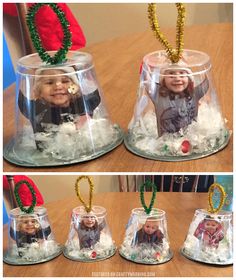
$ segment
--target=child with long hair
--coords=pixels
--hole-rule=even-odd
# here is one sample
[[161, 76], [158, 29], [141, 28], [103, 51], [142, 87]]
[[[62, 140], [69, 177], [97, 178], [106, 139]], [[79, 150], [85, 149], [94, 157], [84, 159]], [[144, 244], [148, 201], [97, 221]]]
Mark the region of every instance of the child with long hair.
[[158, 133], [159, 137], [165, 133], [174, 133], [186, 128], [188, 125], [197, 120], [199, 100], [206, 94], [209, 88], [209, 83], [208, 78], [204, 75], [200, 75], [201, 82], [195, 87], [195, 79], [196, 79], [189, 68], [177, 65], [171, 65], [158, 70], [154, 69], [155, 72], [150, 76], [150, 82], [147, 84], [146, 89], [148, 95], [154, 105], [157, 121]]

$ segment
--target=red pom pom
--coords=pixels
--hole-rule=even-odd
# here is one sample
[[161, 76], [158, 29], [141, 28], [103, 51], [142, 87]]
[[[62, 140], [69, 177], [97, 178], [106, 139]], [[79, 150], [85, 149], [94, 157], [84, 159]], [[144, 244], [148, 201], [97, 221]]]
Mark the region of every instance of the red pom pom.
[[93, 259], [97, 257], [97, 254], [94, 250], [91, 254], [91, 258], [93, 258]]
[[190, 151], [191, 145], [189, 141], [188, 140], [184, 140], [181, 145], [181, 149], [183, 153], [188, 153]]

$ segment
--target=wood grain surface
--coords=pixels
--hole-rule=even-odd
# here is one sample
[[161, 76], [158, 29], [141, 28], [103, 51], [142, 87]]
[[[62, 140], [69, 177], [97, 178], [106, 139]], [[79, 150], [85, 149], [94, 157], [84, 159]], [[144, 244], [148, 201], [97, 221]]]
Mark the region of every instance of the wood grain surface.
[[[78, 277], [86, 276], [90, 277], [109, 276], [121, 276], [125, 277], [134, 276], [139, 277], [143, 276], [168, 277], [233, 277], [233, 266], [214, 266], [192, 261], [187, 259], [179, 253], [179, 249], [183, 244], [195, 211], [197, 209], [207, 207], [207, 193], [174, 193], [157, 193], [157, 197], [154, 206], [165, 211], [167, 220], [168, 233], [170, 241], [170, 246], [174, 254], [174, 258], [165, 264], [157, 265], [142, 265], [127, 261], [121, 257], [117, 252], [114, 256], [107, 260], [93, 263], [83, 263], [74, 261], [67, 259], [62, 255], [46, 263], [26, 266], [14, 266], [3, 264], [3, 277], [10, 277]], [[98, 193], [94, 198], [93, 205], [99, 205], [105, 207], [107, 211], [107, 221], [112, 233], [112, 237], [118, 247], [122, 244], [126, 225], [130, 216], [132, 208], [141, 207], [139, 195], [137, 192], [129, 193], [109, 192], [111, 193]], [[44, 206], [47, 208], [52, 229], [57, 241], [64, 245], [69, 233], [71, 210], [81, 204], [76, 197], [69, 197], [62, 200], [49, 203]], [[5, 226], [4, 233], [4, 249], [6, 249], [7, 243], [7, 229]], [[151, 197], [151, 193], [145, 193], [145, 200], [149, 201]]]
[[[134, 107], [136, 100], [136, 94], [139, 81], [139, 72], [140, 64], [144, 55], [151, 52], [161, 49], [159, 42], [155, 39], [151, 31], [144, 32], [117, 38], [93, 45], [82, 50], [92, 54], [99, 83], [100, 83], [109, 113], [112, 121], [119, 124], [126, 133], [128, 125], [132, 117]], [[162, 172], [226, 172], [232, 172], [233, 168], [233, 137], [231, 137], [229, 144], [225, 149], [217, 153], [202, 159], [180, 162], [164, 162], [145, 159], [135, 155], [126, 150], [123, 144], [107, 154], [97, 159], [87, 162], [68, 166], [48, 168], [30, 168], [18, 167], [4, 161], [3, 167], [6, 172], [38, 171], [79, 172], [153, 172], [157, 171]], [[204, 25], [186, 27], [185, 32], [185, 49], [193, 49], [205, 52], [210, 56], [212, 63], [212, 73], [218, 98], [223, 115], [228, 121], [227, 126], [231, 131], [233, 127], [233, 38], [232, 32], [233, 28], [232, 24], [225, 23]], [[14, 85], [4, 91], [3, 117], [4, 119], [4, 143], [7, 143], [14, 133], [14, 106], [15, 92]], [[173, 39], [174, 44], [175, 32], [175, 28], [162, 28], [167, 37]]]

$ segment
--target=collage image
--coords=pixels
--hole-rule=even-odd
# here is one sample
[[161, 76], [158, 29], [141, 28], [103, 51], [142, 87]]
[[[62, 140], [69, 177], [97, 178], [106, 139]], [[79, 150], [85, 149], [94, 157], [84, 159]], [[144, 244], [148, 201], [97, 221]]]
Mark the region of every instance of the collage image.
[[3, 72], [2, 117], [2, 200], [2, 277], [60, 277], [159, 278], [167, 279], [187, 277], [201, 278], [216, 277], [233, 279], [234, 246], [233, 205], [234, 188], [233, 149], [234, 134], [233, 125], [234, 107], [233, 100], [233, 40], [234, 2], [139, 3], [109, 2], [98, 3], [80, 2], [27, 3], [20, 1], [16, 3], [4, 1], [1, 5], [3, 38], [2, 43]]

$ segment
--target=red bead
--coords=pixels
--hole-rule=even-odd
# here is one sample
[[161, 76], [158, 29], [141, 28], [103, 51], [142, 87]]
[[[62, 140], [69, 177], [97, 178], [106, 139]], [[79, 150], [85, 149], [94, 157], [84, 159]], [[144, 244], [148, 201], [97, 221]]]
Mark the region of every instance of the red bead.
[[188, 153], [190, 151], [191, 145], [189, 141], [188, 140], [184, 140], [181, 145], [181, 149], [183, 153]]

